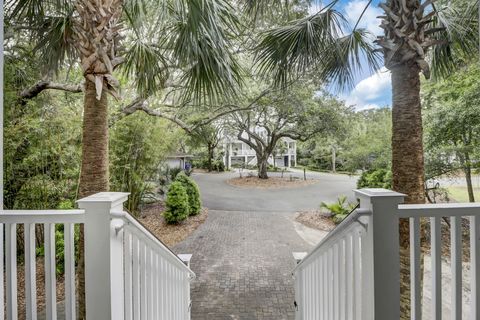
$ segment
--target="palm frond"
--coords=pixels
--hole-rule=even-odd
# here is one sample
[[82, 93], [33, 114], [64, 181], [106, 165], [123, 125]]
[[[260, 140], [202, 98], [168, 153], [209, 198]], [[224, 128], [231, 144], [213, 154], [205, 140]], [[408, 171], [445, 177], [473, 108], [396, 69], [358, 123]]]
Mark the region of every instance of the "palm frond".
[[241, 71], [238, 63], [230, 50], [231, 46], [230, 41], [231, 36], [230, 32], [235, 31], [239, 27], [239, 22], [232, 8], [225, 0], [180, 0], [172, 3], [171, 8], [175, 21], [173, 27], [169, 30], [171, 35], [177, 35], [165, 41], [165, 45], [173, 51], [172, 55], [177, 62], [185, 71], [182, 80], [187, 88], [186, 97], [204, 98], [206, 96], [215, 100], [221, 96], [234, 94], [237, 87], [241, 82]]
[[312, 16], [294, 21], [286, 26], [274, 29], [265, 33], [257, 49], [256, 63], [258, 64], [261, 73], [272, 74], [277, 85], [284, 85], [291, 79], [309, 70], [317, 70], [321, 76], [321, 80], [328, 81], [337, 81], [340, 87], [353, 86], [355, 75], [361, 68], [361, 59], [365, 56], [371, 70], [379, 69], [379, 53], [375, 52], [371, 40], [370, 35], [365, 29], [358, 29], [346, 36], [344, 31], [347, 27], [347, 21], [341, 13], [332, 8], [327, 8]]
[[129, 76], [133, 78], [138, 93], [142, 96], [146, 97], [163, 88], [165, 82], [168, 78], [168, 71], [167, 64], [160, 49], [154, 45], [145, 42], [140, 38], [133, 40], [125, 54], [125, 60], [123, 64], [121, 64], [121, 69], [124, 75]]
[[434, 37], [438, 44], [433, 47], [430, 55], [433, 79], [443, 78], [451, 74], [459, 64], [464, 62], [479, 54], [479, 39], [478, 0], [475, 0], [464, 7], [451, 5], [447, 5], [442, 8], [438, 9], [436, 14], [430, 26], [432, 29], [437, 28], [443, 28], [443, 31], [436, 33]]
[[75, 31], [74, 32], [73, 11], [63, 13], [65, 15], [51, 16], [44, 17], [43, 21], [37, 25], [37, 29], [35, 33], [37, 40], [34, 51], [38, 52], [47, 70], [58, 71], [63, 61], [67, 58], [74, 58], [76, 55], [76, 51], [73, 44]]
[[27, 18], [36, 19], [43, 18], [45, 14], [45, 6], [48, 2], [44, 0], [9, 0], [5, 2], [5, 12], [6, 20], [14, 19], [18, 20]]

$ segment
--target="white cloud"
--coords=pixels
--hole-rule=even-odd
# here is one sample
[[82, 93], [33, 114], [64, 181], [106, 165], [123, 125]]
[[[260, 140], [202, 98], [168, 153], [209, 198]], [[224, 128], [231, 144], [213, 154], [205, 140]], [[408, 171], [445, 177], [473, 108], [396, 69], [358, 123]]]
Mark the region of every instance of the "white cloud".
[[312, 15], [320, 11], [323, 7], [323, 1], [321, 0], [314, 0], [309, 7], [308, 11], [309, 15]]
[[347, 105], [355, 106], [355, 110], [363, 110], [367, 109], [378, 108], [386, 104], [391, 94], [391, 77], [390, 73], [386, 68], [382, 68], [378, 73], [367, 78], [359, 82], [351, 92], [346, 96], [341, 97], [345, 100]]
[[[379, 27], [381, 20], [376, 17], [379, 16], [383, 13], [381, 9], [371, 4], [370, 4], [359, 23], [359, 27], [365, 28], [371, 32], [376, 36], [382, 34], [383, 30]], [[369, 1], [363, 0], [352, 0], [345, 5], [344, 9], [346, 17], [348, 21], [353, 27], [357, 22], [360, 16], [367, 5]]]

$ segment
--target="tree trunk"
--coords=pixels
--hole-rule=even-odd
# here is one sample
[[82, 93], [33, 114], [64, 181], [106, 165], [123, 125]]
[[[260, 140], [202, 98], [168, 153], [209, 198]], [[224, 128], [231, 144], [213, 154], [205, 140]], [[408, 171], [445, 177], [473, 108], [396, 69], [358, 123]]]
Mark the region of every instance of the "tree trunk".
[[259, 156], [257, 153], [257, 159], [258, 173], [258, 177], [261, 179], [268, 179], [268, 154], [267, 156], [263, 155]]
[[212, 165], [214, 154], [214, 149], [212, 145], [210, 144], [207, 145], [208, 153], [208, 172], [211, 172], [212, 170]]
[[[82, 148], [82, 158], [79, 188], [79, 199], [93, 194], [109, 190], [108, 155], [108, 102], [106, 90], [103, 90], [100, 100], [96, 100], [96, 91], [94, 83], [86, 79], [85, 88], [83, 129]], [[85, 282], [83, 225], [81, 225], [79, 241], [79, 245], [78, 282], [78, 289], [79, 309], [80, 319], [85, 319], [86, 312], [85, 305]]]
[[[420, 85], [419, 68], [413, 64], [404, 64], [392, 69], [392, 89], [393, 93], [392, 120], [392, 161], [393, 189], [398, 192], [406, 194], [405, 203], [425, 203], [424, 176], [424, 161], [422, 133], [422, 122], [420, 96]], [[410, 279], [409, 220], [402, 219], [399, 226], [400, 236], [401, 300], [401, 319], [410, 319]]]
[[332, 146], [332, 172], [335, 173], [336, 171], [336, 150], [335, 146]]
[[470, 156], [468, 152], [465, 152], [465, 153], [461, 159], [463, 169], [465, 176], [466, 181], [469, 200], [469, 202], [475, 202], [475, 198], [473, 188], [471, 173], [471, 165]]

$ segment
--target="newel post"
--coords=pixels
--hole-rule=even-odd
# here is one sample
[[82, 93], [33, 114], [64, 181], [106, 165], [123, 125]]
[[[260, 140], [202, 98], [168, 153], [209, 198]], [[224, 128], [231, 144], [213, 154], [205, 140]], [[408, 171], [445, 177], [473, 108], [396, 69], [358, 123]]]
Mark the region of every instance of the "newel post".
[[85, 250], [86, 320], [120, 320], [124, 319], [123, 260], [123, 219], [116, 217], [111, 213], [123, 211], [123, 203], [128, 199], [128, 193], [108, 192], [103, 192], [78, 200], [78, 207], [85, 210], [84, 238]]
[[367, 232], [362, 240], [362, 263], [364, 292], [369, 293], [362, 296], [369, 301], [362, 302], [362, 319], [372, 319], [379, 320], [390, 319], [394, 320], [400, 318], [400, 272], [399, 249], [399, 231], [398, 204], [403, 203], [405, 195], [385, 189], [361, 189], [355, 191], [355, 195], [360, 201], [360, 208], [369, 210], [373, 213], [368, 216]]

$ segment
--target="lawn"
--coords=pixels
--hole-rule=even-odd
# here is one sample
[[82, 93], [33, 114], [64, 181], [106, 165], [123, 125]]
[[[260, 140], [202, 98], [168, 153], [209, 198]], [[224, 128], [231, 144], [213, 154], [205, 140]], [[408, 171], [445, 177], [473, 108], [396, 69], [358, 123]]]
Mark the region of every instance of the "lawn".
[[[447, 188], [450, 198], [455, 200], [458, 202], [469, 202], [467, 190], [467, 187], [459, 186], [451, 186]], [[480, 188], [474, 188], [474, 192], [475, 200], [476, 202], [480, 202]]]

